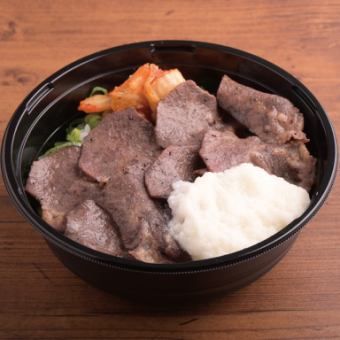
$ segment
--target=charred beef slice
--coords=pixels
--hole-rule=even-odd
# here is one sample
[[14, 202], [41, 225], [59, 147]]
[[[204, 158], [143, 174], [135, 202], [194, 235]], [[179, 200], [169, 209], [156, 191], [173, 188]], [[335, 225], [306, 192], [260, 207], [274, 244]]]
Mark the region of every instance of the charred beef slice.
[[117, 233], [117, 227], [109, 215], [92, 200], [87, 200], [82, 203], [70, 211], [66, 216], [66, 224], [65, 235], [71, 239], [85, 246], [101, 252], [120, 257], [124, 255], [124, 252], [122, 248], [120, 239]]
[[107, 114], [99, 125], [89, 133], [89, 134], [84, 140], [79, 161], [79, 166], [84, 173], [98, 182], [103, 184], [109, 181], [112, 176], [118, 171], [121, 176], [124, 172], [124, 167], [138, 163], [141, 170], [145, 170], [157, 157], [162, 150], [156, 144], [153, 125], [141, 116], [133, 109], [127, 109], [123, 111]]
[[194, 166], [198, 159], [198, 155], [195, 147], [187, 146], [170, 146], [165, 149], [151, 166], [147, 170], [145, 174], [145, 183], [150, 196], [157, 198], [167, 198], [170, 194], [172, 190], [172, 184], [178, 180], [191, 181], [194, 179]]
[[[161, 252], [174, 260], [181, 257], [182, 251], [167, 230], [167, 223], [161, 211], [147, 193], [144, 183], [144, 172], [156, 159], [161, 151], [155, 142], [154, 129], [151, 123], [138, 114], [134, 109], [126, 109], [126, 110], [106, 115], [100, 124], [88, 134], [84, 141], [79, 164], [84, 172], [104, 185], [104, 198], [100, 203], [111, 215], [119, 227], [120, 233], [124, 246], [130, 251], [142, 247], [143, 251], [137, 252], [138, 259], [142, 261], [157, 262]], [[152, 254], [158, 254], [156, 259]]]
[[142, 260], [143, 262], [154, 263], [173, 263], [169, 259], [162, 255], [162, 254], [159, 250], [159, 246], [153, 234], [147, 224], [143, 224], [140, 231], [139, 237], [140, 241], [137, 247], [129, 251], [129, 254], [136, 259]]
[[285, 143], [291, 140], [300, 140], [306, 143], [307, 139], [303, 131], [304, 121], [302, 113], [287, 99], [277, 95], [265, 93], [240, 84], [225, 75], [222, 79], [217, 94], [217, 99], [220, 106], [229, 113], [237, 120], [264, 141], [268, 143], [281, 144]]
[[205, 163], [209, 171], [216, 172], [220, 172], [245, 162], [250, 162], [250, 155], [254, 152], [262, 152], [264, 145], [258, 137], [254, 136], [246, 138], [238, 138], [235, 134], [230, 131], [218, 131], [210, 130], [205, 134], [199, 154]]
[[96, 200], [100, 199], [102, 192], [98, 184], [88, 181], [83, 177], [78, 168], [78, 161], [80, 153], [80, 148], [75, 146], [61, 149], [55, 153], [33, 162], [26, 184], [26, 191], [34, 197], [40, 202], [42, 210], [42, 216], [45, 221], [59, 231], [63, 232], [65, 227], [65, 215], [78, 204], [82, 202], [86, 199], [92, 199]]
[[157, 107], [157, 119], [155, 131], [158, 144], [164, 148], [173, 145], [183, 146], [188, 145], [197, 145], [199, 148], [205, 132], [218, 120], [217, 105], [216, 98], [198, 86], [191, 79], [179, 85], [160, 101]]
[[216, 172], [220, 172], [242, 163], [249, 162], [264, 169], [268, 172], [284, 178], [289, 182], [303, 187], [309, 191], [314, 181], [316, 160], [310, 155], [305, 145], [301, 142], [291, 142], [283, 145], [267, 144], [262, 142], [258, 137], [254, 136], [246, 138], [239, 138], [230, 131], [208, 131], [203, 139], [202, 146], [199, 152], [209, 171]]

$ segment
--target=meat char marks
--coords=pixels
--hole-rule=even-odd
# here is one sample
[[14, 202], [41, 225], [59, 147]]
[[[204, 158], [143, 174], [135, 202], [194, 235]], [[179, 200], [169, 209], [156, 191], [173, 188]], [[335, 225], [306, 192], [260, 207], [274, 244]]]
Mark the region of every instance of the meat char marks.
[[199, 87], [194, 81], [188, 80], [178, 86], [159, 102], [157, 109], [157, 119], [155, 131], [158, 144], [164, 148], [173, 145], [185, 146], [188, 145], [197, 145], [198, 150], [205, 132], [219, 120], [217, 109], [217, 103], [215, 97]]
[[28, 192], [40, 202], [42, 210], [42, 215], [43, 219], [57, 230], [63, 232], [65, 228], [65, 217], [67, 213], [77, 205], [87, 199], [101, 200], [102, 192], [98, 185], [87, 180], [80, 172], [78, 168], [78, 161], [80, 153], [80, 148], [75, 146], [64, 148], [49, 156], [33, 162], [26, 184], [26, 191]]
[[134, 109], [128, 109], [111, 114], [107, 114], [99, 125], [88, 134], [83, 143], [81, 155], [79, 161], [79, 166], [84, 173], [98, 182], [104, 184], [117, 174], [116, 172], [122, 173], [126, 172], [126, 168], [136, 164], [135, 171], [139, 172], [144, 171], [156, 158], [160, 154], [161, 150], [156, 143], [154, 133], [154, 128], [151, 123], [138, 114]]
[[77, 242], [95, 250], [112, 255], [122, 257], [125, 253], [123, 249], [117, 232], [117, 228], [110, 215], [101, 208], [92, 200], [86, 200], [69, 212], [66, 217], [66, 224], [65, 235], [71, 239]]
[[191, 181], [194, 179], [194, 166], [198, 159], [199, 158], [194, 146], [170, 146], [165, 149], [151, 166], [147, 170], [145, 174], [145, 183], [150, 196], [157, 198], [167, 198], [170, 194], [172, 190], [172, 184], [178, 180]]
[[303, 132], [304, 121], [302, 113], [287, 99], [280, 96], [261, 92], [249, 87], [240, 84], [225, 75], [222, 79], [217, 94], [217, 99], [220, 106], [229, 113], [237, 120], [248, 128], [252, 132], [262, 139], [265, 143], [283, 144], [292, 140], [299, 140], [305, 142], [308, 140]]
[[[79, 166], [86, 174], [105, 186], [103, 190], [104, 194], [103, 203], [104, 208], [112, 215], [119, 228], [123, 243], [128, 250], [142, 261], [159, 262], [159, 258], [164, 254], [174, 260], [181, 258], [182, 252], [178, 245], [169, 235], [166, 222], [161, 210], [148, 195], [144, 183], [144, 174], [146, 170], [156, 159], [161, 151], [155, 142], [154, 129], [151, 123], [138, 114], [134, 109], [126, 109], [126, 110], [106, 115], [99, 125], [91, 131], [84, 141], [79, 162]], [[158, 256], [153, 260], [149, 257], [152, 253]], [[142, 246], [143, 251], [132, 252]], [[145, 253], [145, 249], [151, 250]]]
[[246, 138], [239, 138], [233, 133], [229, 131], [208, 131], [203, 140], [201, 148], [199, 152], [200, 155], [207, 167], [208, 171], [216, 172], [220, 172], [245, 162], [251, 162], [250, 158], [253, 152], [261, 151], [264, 145], [257, 136], [253, 136]]
[[303, 187], [309, 191], [314, 181], [315, 173], [315, 159], [311, 156], [303, 143], [299, 142], [291, 142], [283, 145], [267, 144], [262, 142], [258, 137], [254, 136], [246, 138], [238, 138], [236, 135], [229, 131], [222, 132], [218, 131], [208, 131], [205, 136], [201, 148], [199, 152], [209, 171], [216, 172], [220, 172], [242, 163], [249, 162], [264, 169], [268, 172], [284, 178], [289, 182]]

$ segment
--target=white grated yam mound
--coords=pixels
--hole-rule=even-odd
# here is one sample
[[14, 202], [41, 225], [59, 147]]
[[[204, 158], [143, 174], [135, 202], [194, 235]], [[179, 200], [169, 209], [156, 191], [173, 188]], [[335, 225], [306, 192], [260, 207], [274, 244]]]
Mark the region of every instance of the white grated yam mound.
[[188, 252], [194, 260], [206, 259], [232, 253], [251, 246], [264, 240], [276, 233], [302, 214], [310, 204], [310, 199], [307, 191], [300, 187], [289, 183], [282, 178], [269, 174], [264, 170], [249, 163], [245, 163], [220, 173], [207, 172], [202, 177], [198, 177], [194, 183], [179, 181], [173, 184], [173, 190], [168, 200], [173, 216], [169, 224], [170, 230], [174, 238], [178, 241], [182, 248]]

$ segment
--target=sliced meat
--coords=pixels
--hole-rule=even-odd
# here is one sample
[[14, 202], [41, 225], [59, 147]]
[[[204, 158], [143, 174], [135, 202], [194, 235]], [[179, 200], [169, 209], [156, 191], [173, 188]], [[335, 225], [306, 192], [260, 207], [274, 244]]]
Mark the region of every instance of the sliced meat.
[[82, 202], [86, 199], [92, 199], [97, 200], [102, 196], [102, 192], [100, 188], [96, 183], [90, 182], [81, 175], [78, 168], [78, 162], [80, 151], [80, 147], [66, 147], [51, 155], [36, 161], [32, 164], [26, 184], [26, 191], [34, 197], [40, 202], [42, 210], [42, 218], [49, 224], [59, 231], [63, 232], [65, 227], [65, 215], [78, 204]]
[[219, 105], [233, 116], [237, 120], [265, 142], [270, 143], [282, 144], [292, 140], [299, 140], [304, 142], [308, 141], [303, 131], [304, 121], [302, 113], [288, 100], [280, 96], [261, 92], [249, 87], [240, 84], [225, 75], [222, 79], [217, 93], [217, 97]]
[[[158, 259], [164, 254], [172, 260], [177, 261], [182, 258], [183, 252], [180, 248], [175, 240], [171, 237], [167, 228], [167, 222], [164, 210], [152, 200], [147, 193], [144, 184], [144, 175], [145, 169], [137, 163], [124, 166], [124, 172], [117, 170], [112, 172], [116, 175], [111, 176], [110, 181], [105, 185], [104, 192], [103, 206], [111, 213], [119, 227], [123, 242], [127, 249], [132, 250], [139, 248], [139, 250], [131, 254], [141, 261], [150, 262], [150, 257], [155, 258], [155, 264], [157, 261], [155, 254], [158, 253]], [[147, 257], [144, 252], [139, 251], [142, 249], [149, 249], [149, 254]], [[144, 256], [137, 258], [138, 254]], [[153, 241], [150, 240], [152, 235]]]
[[264, 145], [258, 137], [254, 136], [246, 138], [239, 138], [233, 133], [229, 131], [219, 131], [210, 130], [206, 134], [203, 140], [201, 149], [200, 149], [199, 153], [206, 165], [209, 171], [216, 172], [221, 172], [232, 167], [245, 162], [251, 162], [250, 157], [253, 152], [257, 152], [262, 153]]
[[[83, 171], [93, 178], [102, 183], [106, 183], [103, 190], [104, 194], [103, 200], [98, 203], [108, 211], [118, 225], [124, 246], [131, 251], [140, 246], [145, 248], [145, 244], [149, 245], [149, 258], [142, 252], [136, 252], [135, 256], [141, 256], [139, 260], [149, 262], [156, 252], [166, 255], [174, 260], [181, 256], [182, 251], [177, 244], [169, 234], [166, 221], [161, 211], [147, 193], [144, 183], [144, 172], [155, 160], [160, 153], [160, 149], [156, 144], [152, 124], [142, 117], [133, 108], [122, 111], [108, 114], [98, 126], [85, 138], [79, 164]], [[152, 235], [154, 242], [149, 242]]]
[[205, 136], [199, 153], [206, 164], [209, 171], [220, 172], [242, 163], [250, 162], [264, 169], [268, 172], [284, 178], [291, 183], [304, 187], [304, 188], [309, 191], [314, 181], [316, 160], [309, 153], [305, 145], [300, 142], [292, 142], [282, 145], [267, 144], [262, 142], [258, 137], [254, 136], [246, 138], [239, 138], [231, 132], [227, 131], [223, 132], [215, 131], [208, 131]]
[[119, 237], [117, 233], [117, 227], [110, 217], [110, 215], [101, 208], [92, 200], [86, 200], [69, 212], [66, 217], [66, 224], [65, 235], [71, 239], [83, 245], [98, 251], [112, 255], [122, 257], [124, 254]]
[[104, 189], [105, 194], [102, 205], [110, 212], [119, 226], [123, 242], [127, 249], [133, 249], [140, 243], [140, 230], [145, 223], [149, 228], [154, 229], [154, 233], [161, 228], [164, 222], [162, 217], [152, 200], [148, 196], [143, 183], [144, 169], [137, 164], [134, 165], [126, 165], [123, 170], [114, 170], [110, 180], [106, 185]]
[[309, 192], [315, 180], [315, 173], [316, 159], [312, 156], [310, 154], [308, 150], [304, 144], [298, 141], [294, 142], [288, 143], [281, 147], [279, 146], [268, 146], [268, 154], [267, 161], [270, 165], [272, 169], [272, 173], [283, 178], [292, 183], [303, 187]]
[[181, 146], [190, 145], [197, 145], [199, 148], [205, 132], [218, 120], [217, 105], [215, 97], [199, 87], [194, 81], [189, 80], [177, 86], [174, 90], [173, 90], [163, 99], [159, 103], [157, 109], [157, 120], [155, 130], [157, 141], [159, 145], [165, 148], [171, 145], [177, 145]]
[[160, 149], [156, 144], [153, 125], [134, 110], [129, 108], [123, 111], [107, 114], [96, 128], [92, 130], [84, 140], [78, 166], [89, 176], [101, 183], [107, 183], [112, 175], [113, 170], [124, 171], [124, 166], [133, 163], [140, 163], [143, 168], [151, 164], [160, 153]]
[[191, 181], [195, 178], [193, 173], [195, 164], [198, 159], [198, 154], [195, 150], [195, 147], [187, 146], [168, 146], [157, 159], [147, 170], [145, 174], [145, 183], [150, 196], [157, 198], [167, 198], [170, 194], [172, 190], [172, 184], [178, 180]]
[[151, 263], [173, 263], [161, 254], [158, 250], [158, 245], [153, 235], [148, 227], [144, 225], [141, 229], [140, 234], [140, 241], [138, 245], [135, 249], [129, 251], [129, 254], [136, 259], [144, 262]]

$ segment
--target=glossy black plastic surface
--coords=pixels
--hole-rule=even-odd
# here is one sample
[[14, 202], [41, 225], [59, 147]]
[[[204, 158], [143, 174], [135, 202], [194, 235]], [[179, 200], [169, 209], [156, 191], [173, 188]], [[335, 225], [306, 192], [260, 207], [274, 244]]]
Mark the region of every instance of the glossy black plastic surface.
[[[320, 208], [330, 189], [335, 177], [337, 161], [337, 152], [334, 132], [326, 114], [316, 99], [300, 82], [278, 67], [250, 54], [227, 47], [205, 43], [182, 41], [154, 41], [122, 46], [103, 51], [77, 61], [51, 76], [34, 90], [16, 110], [4, 136], [1, 161], [4, 180], [8, 191], [18, 209], [43, 235], [53, 251], [62, 262], [75, 273], [98, 287], [109, 291], [135, 295], [176, 295], [181, 296], [205, 293], [238, 287], [253, 280], [273, 266], [286, 252], [296, 237], [297, 233]], [[63, 136], [65, 128], [70, 121], [80, 115], [76, 108], [80, 99], [85, 97], [95, 85], [111, 88], [120, 83], [139, 66], [147, 62], [153, 62], [164, 68], [178, 67], [187, 79], [193, 79], [201, 86], [214, 94], [223, 74], [227, 74], [242, 83], [265, 91], [279, 94], [288, 98], [305, 114], [305, 130], [311, 141], [308, 146], [312, 154], [318, 159], [317, 170], [317, 180], [312, 192], [312, 202], [308, 210], [298, 219], [266, 241], [236, 253], [208, 260], [172, 265], [151, 265], [117, 258], [97, 252], [77, 244], [55, 231], [42, 220], [36, 210], [36, 203], [24, 193], [24, 182], [31, 163], [43, 151]]]

